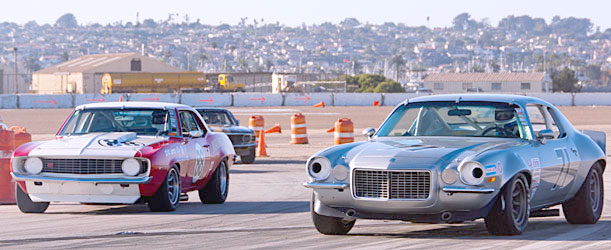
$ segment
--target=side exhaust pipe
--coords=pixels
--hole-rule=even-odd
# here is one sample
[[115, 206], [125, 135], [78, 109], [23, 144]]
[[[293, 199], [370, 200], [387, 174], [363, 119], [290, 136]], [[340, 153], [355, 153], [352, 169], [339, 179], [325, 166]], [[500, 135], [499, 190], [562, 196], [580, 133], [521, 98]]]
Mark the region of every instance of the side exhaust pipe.
[[347, 210], [345, 214], [346, 214], [347, 217], [354, 218], [356, 215], [356, 211], [354, 209], [350, 209], [348, 210]]
[[441, 220], [444, 221], [448, 221], [450, 220], [452, 216], [451, 212], [443, 212], [441, 215]]

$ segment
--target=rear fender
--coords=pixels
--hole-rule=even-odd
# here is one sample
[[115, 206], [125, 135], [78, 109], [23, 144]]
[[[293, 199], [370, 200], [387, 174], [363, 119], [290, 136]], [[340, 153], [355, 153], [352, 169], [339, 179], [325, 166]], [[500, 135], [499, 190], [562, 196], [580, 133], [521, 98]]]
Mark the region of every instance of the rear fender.
[[586, 135], [590, 137], [601, 149], [606, 155], [606, 135], [604, 132], [600, 131], [586, 130], [582, 130], [581, 132]]

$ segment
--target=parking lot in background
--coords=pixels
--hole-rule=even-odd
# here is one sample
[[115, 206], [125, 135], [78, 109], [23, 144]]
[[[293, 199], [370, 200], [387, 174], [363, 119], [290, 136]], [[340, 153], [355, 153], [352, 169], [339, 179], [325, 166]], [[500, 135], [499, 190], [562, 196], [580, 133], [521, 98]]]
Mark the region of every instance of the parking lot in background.
[[[52, 204], [45, 214], [22, 214], [15, 205], [0, 205], [0, 247], [25, 249], [38, 248], [124, 248], [136, 246], [140, 248], [251, 248], [344, 248], [349, 247], [353, 249], [424, 248], [434, 249], [455, 246], [472, 249], [507, 248], [522, 248], [611, 249], [611, 209], [608, 197], [601, 221], [594, 225], [569, 225], [563, 217], [531, 218], [527, 230], [523, 235], [503, 237], [488, 235], [482, 220], [460, 224], [419, 224], [396, 221], [359, 220], [348, 236], [326, 236], [318, 233], [311, 222], [309, 206], [312, 191], [301, 186], [306, 179], [305, 162], [310, 155], [333, 144], [333, 133], [325, 133], [338, 118], [351, 118], [355, 127], [356, 140], [366, 140], [359, 133], [366, 127], [377, 127], [390, 112], [393, 107], [272, 107], [240, 108], [230, 107], [231, 112], [247, 127], [250, 115], [264, 115], [266, 129], [280, 123], [283, 130], [281, 134], [268, 134], [265, 139], [268, 145], [267, 152], [271, 157], [257, 159], [255, 165], [236, 164], [230, 171], [229, 197], [226, 203], [218, 205], [202, 205], [194, 192], [175, 212], [151, 213], [145, 205], [107, 205]], [[23, 110], [0, 110], [0, 115], [8, 126], [17, 125], [25, 127], [35, 140], [52, 139], [64, 120], [70, 113], [71, 109]], [[578, 129], [600, 130], [607, 133], [607, 146], [611, 132], [611, 107], [605, 106], [587, 107], [559, 107]], [[309, 145], [290, 145], [290, 116], [298, 112], [305, 114], [309, 140]], [[611, 175], [608, 170], [604, 176], [607, 195], [611, 193]]]

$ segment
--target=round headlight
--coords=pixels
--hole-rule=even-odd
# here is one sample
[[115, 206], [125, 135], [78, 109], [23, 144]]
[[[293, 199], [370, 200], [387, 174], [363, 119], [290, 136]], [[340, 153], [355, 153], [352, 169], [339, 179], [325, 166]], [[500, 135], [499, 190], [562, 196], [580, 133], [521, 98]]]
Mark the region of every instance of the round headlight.
[[242, 142], [245, 143], [249, 143], [251, 140], [251, 135], [243, 135], [242, 138]]
[[140, 172], [140, 168], [141, 166], [139, 161], [135, 159], [127, 159], [125, 160], [124, 160], [121, 166], [124, 174], [130, 176], [135, 176]]
[[326, 158], [322, 157], [317, 157], [310, 161], [308, 165], [308, 174], [313, 178], [317, 180], [324, 180], [328, 178], [331, 172], [331, 165], [330, 161]]
[[336, 165], [333, 169], [333, 176], [336, 180], [341, 181], [345, 180], [348, 177], [349, 173], [348, 169], [346, 166], [340, 165]]
[[454, 168], [450, 168], [448, 167], [443, 171], [441, 176], [443, 181], [447, 184], [454, 184], [458, 179], [458, 174]]
[[24, 164], [24, 167], [27, 172], [28, 173], [33, 175], [38, 174], [42, 171], [43, 167], [43, 163], [41, 159], [39, 158], [33, 157], [27, 159]]
[[483, 167], [480, 163], [472, 161], [470, 162], [466, 162], [460, 165], [458, 169], [460, 173], [460, 178], [463, 183], [469, 185], [478, 185], [482, 183], [485, 177], [485, 172]]

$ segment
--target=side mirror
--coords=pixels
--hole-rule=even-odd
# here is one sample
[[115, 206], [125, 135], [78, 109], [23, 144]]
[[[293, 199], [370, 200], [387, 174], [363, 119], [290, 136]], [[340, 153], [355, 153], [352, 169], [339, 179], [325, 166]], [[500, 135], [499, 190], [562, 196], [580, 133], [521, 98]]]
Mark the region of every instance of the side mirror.
[[543, 129], [545, 130], [538, 131], [537, 134], [537, 139], [543, 144], [545, 144], [546, 140], [549, 139], [554, 139], [555, 135], [555, 133], [550, 129]]
[[236, 119], [236, 123], [238, 124], [235, 124], [239, 126], [240, 122], [240, 120]]
[[372, 137], [375, 133], [376, 132], [374, 128], [367, 128], [363, 130], [362, 135], [368, 137]]
[[202, 132], [198, 131], [193, 130], [195, 131], [190, 131], [189, 134], [191, 137], [196, 138], [201, 137], [201, 133]]

